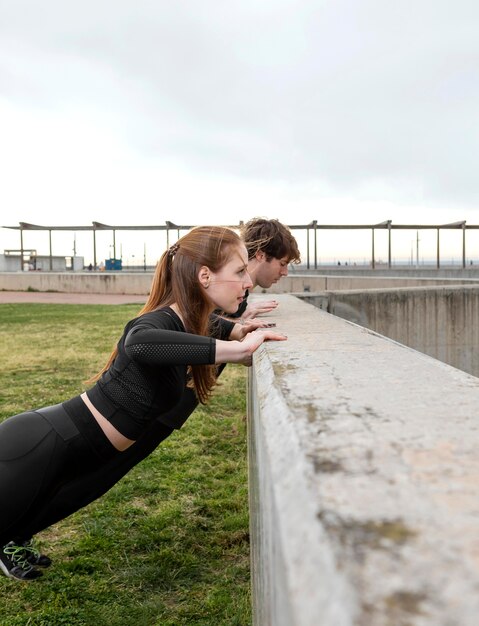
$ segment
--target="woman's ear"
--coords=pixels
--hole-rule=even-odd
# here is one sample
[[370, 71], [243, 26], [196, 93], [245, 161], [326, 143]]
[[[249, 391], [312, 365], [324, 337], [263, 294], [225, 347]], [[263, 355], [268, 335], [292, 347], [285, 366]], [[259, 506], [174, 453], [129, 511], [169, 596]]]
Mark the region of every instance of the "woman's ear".
[[206, 266], [202, 266], [199, 271], [198, 278], [201, 285], [207, 290], [210, 284], [210, 269]]

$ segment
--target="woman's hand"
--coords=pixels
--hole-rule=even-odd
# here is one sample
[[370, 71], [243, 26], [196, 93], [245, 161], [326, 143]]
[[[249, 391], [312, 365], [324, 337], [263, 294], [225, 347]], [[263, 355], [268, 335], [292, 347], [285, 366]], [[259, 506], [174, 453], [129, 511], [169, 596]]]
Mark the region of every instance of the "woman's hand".
[[245, 358], [240, 361], [243, 364], [247, 366], [251, 366], [253, 353], [257, 350], [262, 343], [266, 341], [283, 341], [287, 339], [286, 335], [279, 333], [275, 331], [263, 328], [259, 328], [249, 333], [241, 343], [246, 350], [247, 354]]
[[258, 328], [246, 334], [245, 338], [241, 341], [228, 341], [216, 340], [216, 363], [239, 363], [248, 366], [252, 365], [252, 355], [264, 341], [283, 341], [287, 339], [285, 335], [266, 328]]

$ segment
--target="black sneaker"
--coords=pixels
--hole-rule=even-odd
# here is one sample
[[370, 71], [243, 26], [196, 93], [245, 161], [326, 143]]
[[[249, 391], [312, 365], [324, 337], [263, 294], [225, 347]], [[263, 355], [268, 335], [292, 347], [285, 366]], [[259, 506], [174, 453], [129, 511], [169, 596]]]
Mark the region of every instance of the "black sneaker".
[[34, 568], [28, 561], [25, 555], [25, 547], [17, 545], [12, 542], [10, 542], [0, 549], [0, 569], [6, 577], [22, 580], [32, 580], [41, 576], [42, 572]]
[[44, 568], [48, 567], [52, 564], [52, 560], [47, 556], [39, 552], [35, 547], [32, 539], [25, 541], [17, 546], [25, 551], [25, 558], [32, 566], [36, 566]]

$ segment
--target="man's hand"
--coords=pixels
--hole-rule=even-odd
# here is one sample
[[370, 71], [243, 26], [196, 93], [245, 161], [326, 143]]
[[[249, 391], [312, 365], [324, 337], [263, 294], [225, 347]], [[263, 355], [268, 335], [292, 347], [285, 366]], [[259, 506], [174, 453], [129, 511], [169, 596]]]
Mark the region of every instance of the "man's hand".
[[269, 300], [267, 301], [258, 301], [253, 303], [249, 303], [246, 308], [242, 315], [242, 319], [254, 319], [256, 316], [270, 312], [277, 308], [278, 304], [277, 300]]
[[276, 326], [275, 322], [270, 322], [266, 320], [256, 319], [252, 319], [250, 320], [243, 320], [242, 319], [240, 323], [236, 323], [231, 332], [229, 338], [231, 340], [235, 340], [240, 341], [244, 339], [247, 334], [259, 328], [272, 328]]

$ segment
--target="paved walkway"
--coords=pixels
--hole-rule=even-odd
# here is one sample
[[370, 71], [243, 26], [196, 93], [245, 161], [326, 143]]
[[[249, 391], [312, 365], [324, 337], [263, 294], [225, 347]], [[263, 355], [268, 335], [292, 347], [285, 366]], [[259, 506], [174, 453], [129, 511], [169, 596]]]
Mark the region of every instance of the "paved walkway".
[[144, 295], [110, 294], [65, 293], [61, 292], [37, 292], [15, 291], [0, 291], [0, 304], [7, 303], [48, 303], [71, 304], [115, 304], [144, 303], [148, 297]]

